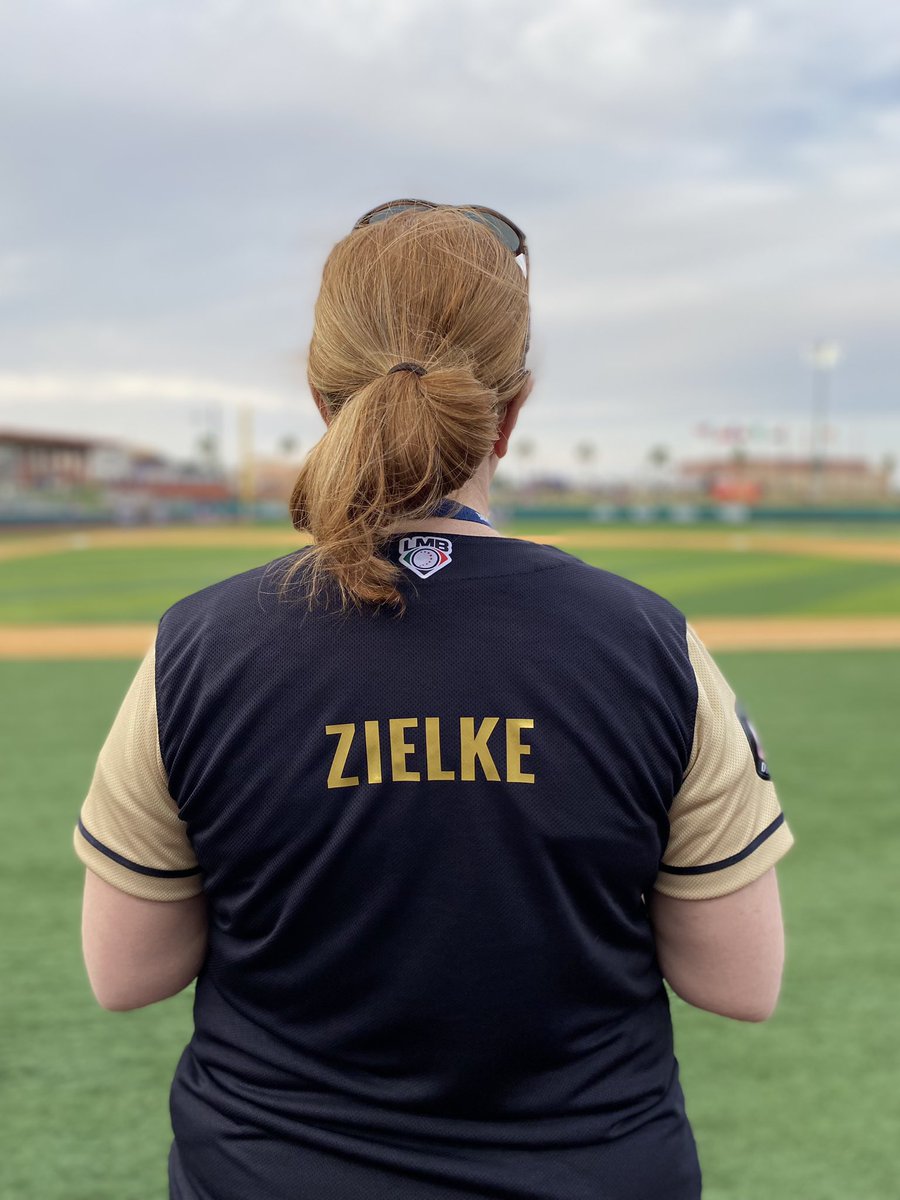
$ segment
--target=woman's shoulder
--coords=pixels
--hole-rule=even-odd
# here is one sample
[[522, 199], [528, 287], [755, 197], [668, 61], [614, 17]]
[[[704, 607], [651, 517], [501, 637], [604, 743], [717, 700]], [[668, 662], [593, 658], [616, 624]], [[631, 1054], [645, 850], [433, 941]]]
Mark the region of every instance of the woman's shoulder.
[[161, 631], [165, 627], [170, 633], [212, 619], [226, 621], [254, 611], [260, 613], [266, 610], [268, 601], [277, 594], [281, 582], [286, 576], [292, 565], [303, 557], [305, 546], [290, 553], [213, 583], [179, 599], [163, 612], [159, 623]]
[[522, 539], [522, 543], [531, 547], [530, 553], [536, 566], [557, 567], [559, 571], [554, 581], [556, 587], [583, 596], [586, 602], [592, 601], [603, 605], [606, 612], [612, 606], [625, 612], [631, 611], [638, 615], [654, 612], [683, 624], [685, 620], [684, 614], [670, 601], [660, 594], [633, 580], [585, 560], [549, 542], [538, 542]]

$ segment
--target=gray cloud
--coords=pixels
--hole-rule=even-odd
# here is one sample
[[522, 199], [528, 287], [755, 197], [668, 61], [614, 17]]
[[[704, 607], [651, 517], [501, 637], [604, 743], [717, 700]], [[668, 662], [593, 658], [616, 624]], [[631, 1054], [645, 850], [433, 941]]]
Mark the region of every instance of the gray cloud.
[[199, 0], [193, 3], [39, 2], [0, 7], [0, 132], [2, 136], [0, 421], [59, 422], [68, 386], [72, 426], [97, 424], [116, 402], [135, 411], [160, 397], [158, 435], [174, 446], [187, 436], [178, 410], [218, 388], [227, 405], [253, 391], [311, 437], [316, 425], [304, 405], [301, 363], [319, 271], [327, 250], [364, 208], [394, 194], [481, 201], [509, 211], [528, 231], [534, 259], [535, 353], [540, 383], [523, 424], [550, 446], [564, 406], [572, 432], [650, 424], [676, 442], [697, 419], [746, 414], [802, 416], [806, 383], [799, 349], [815, 336], [834, 336], [848, 344], [839, 379], [844, 421], [890, 419], [897, 413], [900, 219], [900, 9], [869, 0], [850, 9], [820, 0], [760, 0], [756, 3], [570, 0], [442, 4], [409, 0]]

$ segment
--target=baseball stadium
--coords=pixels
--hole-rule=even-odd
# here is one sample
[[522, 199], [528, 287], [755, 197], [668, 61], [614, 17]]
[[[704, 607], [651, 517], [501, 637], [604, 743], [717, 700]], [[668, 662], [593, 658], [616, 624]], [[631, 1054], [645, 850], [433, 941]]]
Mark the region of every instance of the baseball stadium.
[[689, 0], [389, 0], [43, 0], [0, 6], [0, 838], [0, 1200], [900, 1200], [898, 864], [900, 860], [900, 337], [900, 4]]
[[[762, 1194], [830, 1200], [887, 1200], [897, 1192], [888, 1150], [895, 1132], [897, 1060], [896, 1004], [888, 985], [900, 972], [900, 954], [890, 896], [895, 889], [898, 750], [896, 716], [900, 703], [900, 543], [885, 525], [611, 528], [545, 520], [503, 531], [545, 542], [661, 593], [680, 607], [700, 633], [755, 720], [797, 844], [778, 870], [787, 930], [787, 965], [778, 1013], [761, 1027], [699, 1012], [671, 995], [678, 1055], [704, 1170], [707, 1200], [754, 1200]], [[201, 527], [6, 532], [0, 541], [0, 700], [5, 747], [2, 786], [7, 824], [2, 879], [7, 926], [2, 997], [6, 1105], [3, 1197], [48, 1200], [146, 1200], [161, 1193], [160, 1169], [170, 1138], [167, 1092], [174, 1066], [190, 1034], [192, 987], [164, 1004], [110, 1017], [90, 995], [80, 955], [78, 921], [82, 868], [71, 852], [72, 829], [100, 746], [163, 611], [182, 596], [298, 548], [300, 536], [284, 524]]]

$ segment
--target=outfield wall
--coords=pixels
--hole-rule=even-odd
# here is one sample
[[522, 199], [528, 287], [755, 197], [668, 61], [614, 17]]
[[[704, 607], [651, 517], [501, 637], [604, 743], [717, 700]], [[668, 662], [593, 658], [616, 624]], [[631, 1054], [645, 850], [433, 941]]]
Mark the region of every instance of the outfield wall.
[[[499, 498], [492, 506], [492, 517], [500, 525], [553, 521], [591, 525], [633, 525], [654, 524], [727, 526], [732, 525], [791, 523], [841, 524], [900, 524], [900, 507], [873, 508], [853, 507], [764, 507], [681, 503], [641, 504], [553, 504], [537, 505], [505, 503]], [[84, 512], [66, 508], [30, 513], [0, 509], [0, 530], [45, 529], [64, 527], [102, 527], [139, 528], [174, 525], [216, 525], [235, 521], [273, 523], [290, 522], [287, 506], [268, 502], [250, 506], [229, 504], [194, 507], [185, 505], [142, 519], [127, 519], [110, 512]]]
[[777, 507], [755, 507], [740, 505], [709, 505], [695, 504], [542, 506], [526, 505], [505, 505], [501, 502], [494, 506], [493, 513], [499, 521], [526, 524], [530, 521], [561, 520], [591, 524], [687, 524], [738, 525], [760, 523], [846, 523], [850, 524], [893, 523], [900, 525], [900, 508]]

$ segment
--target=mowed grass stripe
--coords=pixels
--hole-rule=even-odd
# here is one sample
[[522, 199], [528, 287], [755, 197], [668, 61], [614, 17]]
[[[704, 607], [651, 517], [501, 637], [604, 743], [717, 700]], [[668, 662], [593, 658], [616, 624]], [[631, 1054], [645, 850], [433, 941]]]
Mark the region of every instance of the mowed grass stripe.
[[[721, 615], [799, 614], [816, 612], [865, 613], [900, 613], [900, 565], [877, 563], [854, 563], [808, 557], [793, 558], [740, 551], [711, 552], [579, 550], [577, 556], [594, 565], [634, 580], [668, 598], [690, 616]], [[874, 590], [879, 607], [873, 607], [870, 595]]]
[[[820, 613], [892, 615], [900, 612], [900, 564], [844, 561], [827, 558], [799, 558], [737, 550], [691, 551], [578, 548], [570, 548], [592, 564], [633, 579], [670, 599], [692, 617]], [[156, 547], [140, 548], [87, 549], [5, 561], [0, 570], [0, 624], [80, 622], [154, 621], [176, 600], [214, 582], [266, 562], [279, 555], [273, 547], [267, 555], [257, 547]], [[286, 538], [280, 551], [286, 555], [293, 548]]]
[[[778, 868], [789, 938], [782, 1004], [773, 1021], [759, 1027], [727, 1022], [673, 1001], [677, 1054], [705, 1171], [705, 1200], [758, 1200], [758, 1196], [883, 1200], [897, 1190], [892, 1153], [897, 1060], [895, 979], [900, 971], [900, 950], [890, 904], [898, 852], [896, 798], [900, 759], [894, 728], [900, 704], [900, 652], [721, 655], [719, 661], [759, 725], [797, 845]], [[7, 936], [0, 944], [0, 1037], [8, 1102], [4, 1107], [4, 1182], [9, 1196], [61, 1200], [148, 1200], [165, 1195], [165, 1160], [170, 1138], [166, 1098], [174, 1067], [191, 1029], [191, 992], [132, 1014], [104, 1014], [90, 996], [80, 956], [79, 917], [82, 871], [71, 848], [72, 831], [97, 753], [137, 665], [133, 662], [3, 663], [0, 718], [8, 753], [0, 783], [6, 833], [0, 847], [0, 902], [8, 915]]]
[[[256, 547], [242, 548], [165, 547], [128, 548], [88, 549], [78, 553], [66, 552], [5, 562], [0, 573], [0, 623], [26, 622], [53, 623], [75, 621], [156, 620], [175, 600], [220, 580], [271, 560]], [[290, 546], [286, 543], [283, 552], [289, 554]]]

